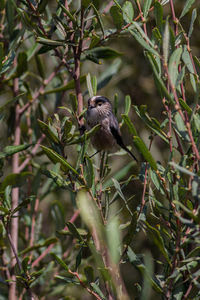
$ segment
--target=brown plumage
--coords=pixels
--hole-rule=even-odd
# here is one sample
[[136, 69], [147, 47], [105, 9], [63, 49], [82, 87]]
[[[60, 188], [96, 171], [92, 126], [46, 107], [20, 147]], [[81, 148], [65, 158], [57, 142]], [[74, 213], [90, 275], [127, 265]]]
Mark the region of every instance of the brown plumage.
[[124, 144], [122, 139], [118, 122], [112, 111], [112, 106], [110, 102], [106, 97], [100, 96], [94, 96], [88, 100], [87, 119], [87, 129], [89, 130], [98, 124], [102, 124], [101, 125], [100, 129], [92, 136], [91, 140], [93, 147], [99, 151], [103, 150], [106, 151], [115, 152], [119, 146], [128, 152], [128, 153], [133, 159], [137, 161], [136, 157], [132, 153]]

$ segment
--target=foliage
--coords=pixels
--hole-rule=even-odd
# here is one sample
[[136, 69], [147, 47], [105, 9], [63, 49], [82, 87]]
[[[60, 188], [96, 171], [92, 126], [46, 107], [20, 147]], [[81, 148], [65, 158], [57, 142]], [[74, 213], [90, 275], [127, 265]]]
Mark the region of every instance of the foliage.
[[[0, 108], [1, 140], [0, 165], [1, 169], [0, 198], [0, 248], [1, 254], [0, 281], [1, 299], [121, 299], [196, 299], [200, 298], [199, 263], [200, 179], [199, 171], [200, 123], [199, 102], [200, 85], [199, 76], [200, 62], [197, 56], [196, 28], [199, 24], [198, 5], [196, 0], [178, 1], [140, 0], [130, 1], [102, 1], [95, 0], [67, 1], [25, 0], [21, 1], [1, 0], [0, 5], [0, 70], [1, 104]], [[90, 147], [90, 138], [99, 127], [83, 132], [87, 97], [100, 93], [112, 98], [114, 113], [121, 119], [120, 128], [129, 135], [140, 159], [138, 166], [121, 150], [115, 154], [92, 155], [94, 150]], [[132, 67], [128, 62], [129, 56], [140, 69], [135, 74], [135, 87], [141, 82], [140, 88], [133, 88], [133, 77], [124, 75]], [[148, 72], [151, 88], [144, 90], [149, 81], [140, 75]], [[146, 96], [150, 101], [142, 101]], [[131, 96], [135, 92], [136, 100]]]

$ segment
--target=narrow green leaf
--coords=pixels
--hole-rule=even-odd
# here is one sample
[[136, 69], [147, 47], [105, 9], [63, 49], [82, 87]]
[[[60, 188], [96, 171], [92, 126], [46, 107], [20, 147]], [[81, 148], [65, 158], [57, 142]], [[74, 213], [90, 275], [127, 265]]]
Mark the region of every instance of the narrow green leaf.
[[90, 283], [94, 281], [94, 270], [90, 265], [86, 265], [88, 266], [84, 267], [84, 272], [88, 282]]
[[76, 227], [73, 223], [69, 222], [66, 223], [66, 224], [69, 230], [72, 234], [74, 238], [78, 239], [79, 241], [83, 241], [83, 239], [79, 233]]
[[152, 278], [148, 272], [148, 271], [145, 266], [140, 259], [133, 251], [129, 246], [128, 248], [127, 255], [129, 260], [131, 264], [137, 268], [143, 275], [147, 276], [148, 280], [150, 281], [152, 286], [155, 291], [161, 294], [163, 294], [163, 288]]
[[110, 12], [111, 15], [113, 19], [113, 21], [117, 29], [121, 29], [123, 25], [123, 18], [122, 13], [118, 6], [116, 5], [115, 5], [111, 7]]
[[[142, 35], [141, 32], [142, 30], [136, 22], [133, 22], [135, 28], [136, 26], [137, 30], [128, 29], [128, 30], [134, 37], [139, 44], [144, 48], [149, 51], [154, 55], [159, 56], [158, 52], [153, 48], [151, 44], [148, 43], [149, 41], [148, 37], [146, 36], [144, 32], [143, 33]], [[139, 32], [138, 30], [139, 28]]]
[[[69, 81], [66, 85], [56, 88], [53, 88], [55, 89], [45, 91], [44, 94], [58, 93], [59, 92], [70, 90], [75, 88], [75, 84], [74, 80]], [[80, 82], [81, 84], [85, 83], [86, 79], [86, 75], [84, 75], [80, 77]]]
[[170, 36], [169, 27], [168, 18], [166, 21], [164, 34], [163, 41], [163, 53], [164, 63], [167, 65], [169, 54], [169, 44]]
[[97, 91], [97, 80], [96, 76], [92, 76], [91, 81], [93, 92], [94, 95], [96, 95]]
[[31, 144], [23, 144], [25, 145], [12, 146], [8, 146], [4, 148], [2, 152], [0, 152], [0, 159], [3, 158], [10, 156], [18, 152], [24, 151], [25, 150], [31, 146]]
[[174, 118], [176, 123], [177, 129], [177, 130], [180, 135], [184, 140], [189, 142], [190, 140], [189, 136], [188, 131], [181, 116], [179, 112], [176, 113]]
[[54, 260], [62, 267], [68, 272], [69, 268], [68, 267], [63, 260], [56, 255], [57, 254], [50, 252], [52, 253], [50, 253]]
[[0, 113], [1, 113], [7, 109], [9, 109], [11, 105], [15, 103], [21, 96], [25, 94], [26, 93], [22, 93], [17, 96], [9, 100], [4, 104], [0, 107]]
[[174, 87], [176, 86], [176, 83], [179, 71], [178, 73], [178, 67], [180, 63], [180, 60], [182, 52], [182, 47], [177, 48], [175, 51], [174, 51], [170, 57], [169, 62], [169, 74], [171, 82]]
[[132, 22], [134, 17], [134, 9], [132, 3], [129, 1], [125, 1], [125, 3], [124, 3], [122, 8], [123, 14], [123, 18], [124, 20], [127, 24]]
[[4, 45], [1, 41], [0, 44], [0, 73], [2, 69], [2, 63], [4, 56]]
[[80, 136], [79, 136], [75, 138], [71, 141], [67, 143], [68, 145], [77, 144], [81, 143], [89, 139], [96, 131], [100, 129], [101, 125], [99, 124], [95, 126], [91, 129], [92, 130], [86, 131], [85, 130], [84, 135]]
[[43, 169], [41, 169], [41, 173], [52, 179], [53, 179], [54, 182], [61, 188], [71, 189], [69, 187], [71, 183], [67, 181], [58, 173], [51, 170]]
[[39, 13], [43, 13], [49, 1], [47, 0], [40, 0], [40, 1], [38, 5], [38, 11]]
[[188, 53], [187, 47], [188, 46], [184, 45], [184, 49], [182, 54], [182, 58], [185, 64], [189, 71], [189, 72], [194, 73], [194, 69], [193, 66], [190, 56], [189, 51]]
[[81, 5], [83, 8], [87, 8], [91, 1], [92, 0], [81, 0]]
[[160, 32], [161, 32], [162, 27], [163, 23], [163, 8], [161, 4], [159, 3], [161, 2], [155, 1], [154, 6], [154, 12], [156, 23], [158, 27]]
[[2, 70], [1, 68], [0, 74], [2, 74], [9, 70], [9, 69], [13, 64], [15, 56], [15, 51], [13, 50], [11, 50], [8, 54], [6, 58], [6, 59], [2, 65]]
[[128, 116], [124, 114], [120, 115], [122, 116], [122, 118], [127, 126], [128, 126], [130, 132], [133, 136], [137, 136], [138, 135], [134, 125], [133, 124]]
[[85, 51], [86, 57], [92, 57], [98, 60], [99, 59], [113, 59], [117, 57], [119, 57], [123, 55], [123, 53], [116, 51], [116, 50], [109, 47], [98, 47], [91, 49], [86, 52]]
[[15, 24], [14, 20], [15, 16], [15, 8], [11, 0], [7, 0], [6, 3], [6, 13], [8, 28], [9, 31], [9, 35], [12, 36]]
[[148, 58], [151, 65], [156, 79], [158, 83], [161, 90], [166, 97], [170, 102], [170, 103], [174, 103], [173, 102], [172, 98], [167, 89], [157, 70], [155, 63], [155, 61], [152, 54], [148, 52], [147, 51], [146, 55]]
[[168, 253], [165, 247], [163, 239], [160, 232], [156, 228], [152, 226], [146, 221], [145, 222], [145, 223], [147, 227], [147, 231], [149, 234], [150, 239], [154, 241], [155, 244], [161, 252], [165, 258], [167, 262], [171, 265], [171, 261], [168, 255]]
[[183, 99], [179, 98], [179, 102], [182, 108], [186, 111], [187, 111], [187, 112], [190, 116], [192, 114], [192, 110]]
[[59, 138], [56, 135], [51, 129], [48, 125], [40, 120], [38, 120], [38, 123], [41, 130], [46, 136], [50, 141], [56, 144], [60, 144]]
[[5, 188], [9, 185], [13, 186], [14, 187], [18, 187], [24, 185], [22, 184], [26, 184], [26, 179], [33, 174], [30, 172], [22, 172], [20, 173], [14, 173], [10, 174], [4, 178], [4, 179], [0, 186], [0, 191], [4, 191]]
[[29, 203], [30, 205], [31, 199], [32, 201], [35, 197], [36, 196], [31, 196], [33, 197], [30, 197], [24, 200], [13, 210], [12, 211], [11, 215], [13, 215], [17, 212], [23, 208], [28, 206]]
[[134, 136], [133, 139], [134, 144], [143, 156], [145, 160], [149, 163], [153, 170], [154, 168], [155, 172], [157, 169], [157, 165], [150, 152], [144, 143], [141, 139], [140, 137], [136, 136]]
[[74, 26], [77, 26], [77, 21], [76, 20], [69, 10], [66, 9], [64, 5], [63, 5], [61, 1], [58, 1], [59, 6], [61, 7], [63, 11], [69, 18], [72, 22]]
[[188, 34], [189, 39], [190, 38], [192, 34], [193, 30], [194, 23], [196, 19], [197, 15], [197, 9], [195, 8], [194, 10], [193, 8], [191, 22], [190, 21], [190, 26]]
[[129, 114], [131, 106], [131, 97], [128, 95], [126, 95], [125, 98], [125, 107], [124, 114], [127, 115]]
[[88, 156], [85, 156], [86, 164], [85, 173], [85, 177], [87, 184], [88, 187], [91, 188], [92, 188], [93, 185], [94, 187], [95, 181], [95, 177], [92, 161]]
[[89, 72], [86, 77], [87, 85], [88, 90], [90, 98], [94, 96], [94, 95], [91, 82], [91, 77]]
[[111, 215], [107, 222], [106, 229], [106, 234], [109, 252], [110, 259], [111, 259], [113, 263], [117, 264], [119, 263], [120, 255], [121, 237], [121, 233], [119, 229], [119, 221], [117, 216], [114, 217], [112, 216]]
[[143, 15], [146, 20], [146, 18], [147, 16], [152, 3], [152, 0], [145, 0], [143, 6]]
[[[92, 3], [91, 2], [91, 6], [93, 9], [99, 23], [103, 36], [105, 35], [104, 32], [104, 27], [103, 22], [101, 16], [99, 12], [99, 10], [97, 10], [96, 6]], [[92, 48], [92, 45], [90, 45], [90, 48]], [[93, 42], [93, 47], [94, 45], [94, 40]], [[98, 36], [96, 36], [97, 38], [98, 40]], [[100, 38], [99, 39], [100, 41]]]
[[101, 291], [99, 287], [96, 283], [92, 282], [91, 285], [94, 291], [100, 296], [102, 300], [107, 300], [107, 299], [104, 295], [102, 291]]
[[187, 0], [185, 4], [183, 9], [179, 18], [180, 19], [187, 14], [191, 7], [195, 1], [196, 0]]
[[25, 257], [22, 261], [22, 267], [25, 274], [28, 270], [28, 266], [30, 258], [31, 257]]
[[41, 145], [41, 147], [50, 160], [54, 163], [60, 163], [61, 167], [61, 168], [64, 172], [68, 172], [69, 170], [76, 175], [80, 175], [79, 174], [63, 157], [51, 149]]
[[57, 46], [64, 46], [65, 44], [65, 42], [64, 41], [60, 41], [52, 40], [45, 38], [41, 37], [37, 37], [36, 42], [37, 42], [44, 45], [52, 46], [56, 47]]

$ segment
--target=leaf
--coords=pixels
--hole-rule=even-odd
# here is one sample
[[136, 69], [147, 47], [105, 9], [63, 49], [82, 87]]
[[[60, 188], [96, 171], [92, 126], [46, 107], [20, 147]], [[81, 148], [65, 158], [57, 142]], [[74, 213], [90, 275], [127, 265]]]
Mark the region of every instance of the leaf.
[[176, 84], [178, 76], [178, 67], [180, 63], [181, 53], [182, 55], [182, 47], [177, 48], [175, 51], [174, 51], [170, 57], [169, 62], [169, 74], [171, 82], [174, 87], [176, 87]]
[[28, 67], [27, 60], [27, 54], [24, 52], [20, 52], [17, 58], [17, 71], [16, 69], [17, 75], [18, 77], [22, 75], [23, 73], [27, 71]]
[[74, 224], [70, 222], [67, 222], [66, 224], [73, 237], [79, 240], [79, 241], [83, 241], [83, 238], [82, 238]]
[[46, 5], [47, 5], [49, 1], [47, 0], [40, 0], [40, 1], [38, 5], [38, 11], [40, 14], [43, 13], [46, 7]]
[[41, 37], [37, 37], [36, 42], [37, 42], [44, 45], [52, 46], [56, 47], [57, 46], [64, 46], [65, 44], [65, 42], [63, 41], [58, 41], [45, 38]]
[[113, 19], [113, 21], [117, 29], [121, 29], [123, 25], [123, 17], [120, 9], [117, 5], [113, 5], [110, 10], [110, 13]]
[[132, 22], [132, 23], [134, 26], [135, 27], [133, 31], [133, 29], [128, 29], [128, 30], [134, 37], [139, 44], [145, 49], [149, 51], [154, 55], [159, 56], [158, 52], [152, 46], [152, 41], [150, 45], [149, 42], [149, 40], [145, 33], [144, 32], [136, 22]]
[[21, 251], [19, 254], [21, 256], [25, 254], [34, 250], [39, 249], [44, 247], [48, 247], [49, 245], [54, 244], [58, 242], [58, 239], [54, 237], [49, 237], [51, 238], [46, 239], [44, 242], [36, 244], [30, 247], [28, 247]]
[[81, 5], [83, 8], [87, 8], [89, 5], [91, 1], [92, 0], [81, 0]]
[[109, 47], [95, 47], [97, 48], [93, 48], [84, 53], [87, 56], [85, 57], [91, 59], [93, 58], [99, 61], [99, 59], [113, 59], [115, 58], [123, 55], [123, 53], [121, 53]]
[[122, 8], [123, 14], [123, 18], [124, 20], [127, 24], [132, 22], [132, 21], [134, 17], [134, 9], [132, 3], [129, 1], [125, 1], [125, 3], [124, 3]]
[[189, 136], [188, 131], [182, 118], [179, 112], [178, 111], [175, 115], [174, 119], [175, 119], [177, 130], [180, 135], [183, 139], [184, 140], [189, 142], [190, 140]]
[[185, 4], [183, 9], [179, 18], [180, 19], [186, 15], [195, 1], [196, 0], [187, 0]]
[[90, 73], [88, 73], [86, 78], [87, 82], [87, 86], [89, 94], [89, 96], [91, 99], [94, 95], [91, 82], [91, 78]]
[[166, 249], [164, 243], [163, 239], [160, 232], [156, 228], [152, 226], [146, 221], [145, 222], [145, 223], [147, 227], [147, 231], [149, 235], [151, 241], [152, 240], [153, 240], [155, 244], [161, 252], [165, 258], [166, 260], [169, 264], [171, 267], [171, 261], [169, 257]]
[[4, 110], [9, 109], [11, 105], [15, 103], [21, 96], [25, 94], [26, 93], [22, 93], [17, 96], [9, 100], [4, 104], [0, 107], [0, 113], [4, 112]]
[[94, 291], [100, 296], [102, 300], [107, 300], [107, 299], [104, 295], [102, 291], [101, 291], [99, 287], [96, 283], [92, 282], [91, 285]]
[[187, 111], [187, 112], [190, 116], [192, 114], [192, 110], [183, 99], [179, 98], [179, 102], [182, 108], [186, 111]]
[[131, 264], [137, 268], [143, 275], [145, 274], [150, 282], [152, 286], [155, 291], [161, 294], [163, 294], [163, 288], [152, 278], [148, 272], [148, 271], [145, 266], [140, 259], [133, 251], [129, 246], [128, 248], [127, 255], [129, 260]]
[[2, 74], [6, 72], [13, 64], [15, 56], [15, 54], [14, 50], [11, 50], [6, 57], [6, 60], [3, 62], [1, 72], [0, 70], [0, 74]]
[[51, 170], [43, 169], [41, 169], [41, 173], [52, 179], [53, 179], [53, 180], [58, 186], [58, 187], [66, 189], [70, 189], [70, 187], [69, 187], [71, 183], [67, 181], [59, 174], [58, 173]]
[[190, 38], [192, 34], [193, 30], [194, 23], [196, 19], [197, 15], [197, 9], [195, 9], [197, 8], [193, 9], [192, 13], [192, 17], [191, 20], [188, 34], [188, 38]]
[[6, 13], [8, 28], [10, 37], [12, 36], [15, 24], [14, 23], [15, 13], [15, 9], [13, 4], [11, 0], [7, 0], [6, 3]]
[[2, 152], [0, 152], [0, 159], [3, 158], [10, 156], [18, 152], [24, 151], [25, 150], [31, 146], [33, 145], [29, 144], [23, 144], [25, 145], [12, 146], [8, 146], [4, 148]]
[[134, 144], [143, 156], [145, 160], [149, 163], [152, 169], [156, 171], [157, 169], [157, 165], [150, 152], [144, 143], [140, 138], [141, 137], [135, 136], [134, 135], [133, 140]]
[[161, 32], [162, 27], [163, 23], [163, 8], [161, 4], [159, 3], [161, 2], [155, 1], [154, 6], [154, 12], [156, 23], [158, 27], [160, 32]]
[[110, 258], [114, 264], [118, 264], [120, 259], [121, 237], [121, 233], [119, 229], [119, 221], [117, 216], [110, 216], [107, 223], [106, 228], [106, 234], [109, 253]]
[[129, 114], [131, 106], [131, 97], [128, 95], [126, 95], [125, 98], [125, 109], [124, 114], [127, 115]]
[[84, 268], [84, 272], [88, 282], [90, 283], [94, 281], [94, 268], [93, 270], [92, 266], [88, 265], [85, 267]]
[[170, 102], [170, 103], [174, 103], [173, 102], [172, 98], [167, 89], [156, 67], [156, 62], [153, 56], [150, 52], [147, 52], [146, 55], [147, 56], [152, 67], [153, 71], [154, 74], [160, 89], [166, 97]]
[[122, 116], [122, 118], [127, 126], [128, 126], [130, 133], [134, 136], [138, 135], [134, 125], [133, 124], [128, 116], [124, 114], [120, 115]]
[[188, 68], [189, 72], [194, 73], [195, 73], [194, 70], [193, 65], [191, 60], [190, 55], [187, 49], [187, 47], [188, 46], [184, 45], [182, 56], [183, 62], [184, 62], [186, 67]]
[[67, 10], [60, 0], [58, 2], [58, 3], [60, 7], [61, 7], [63, 11], [72, 22], [75, 28], [76, 25], [77, 27], [77, 21], [76, 20], [69, 10]]
[[81, 217], [91, 232], [94, 232], [94, 229], [97, 235], [98, 241], [103, 243], [103, 235], [104, 233], [102, 225], [102, 221], [100, 215], [99, 209], [94, 201], [87, 192], [83, 189], [81, 189], [78, 193], [76, 199], [77, 205], [79, 209]]
[[69, 170], [76, 175], [80, 175], [79, 174], [63, 157], [51, 149], [41, 145], [41, 147], [50, 160], [54, 163], [60, 163], [61, 167], [61, 168], [64, 172], [68, 172]]
[[26, 180], [29, 176], [34, 175], [30, 172], [22, 172], [20, 173], [14, 173], [10, 174], [4, 178], [4, 179], [0, 186], [0, 191], [4, 191], [7, 186], [10, 185], [14, 187], [18, 187], [24, 185], [22, 184], [26, 184]]
[[20, 210], [25, 207], [27, 207], [28, 204], [30, 204], [31, 200], [35, 199], [35, 196], [30, 196], [32, 197], [29, 197], [21, 202], [14, 210], [13, 209], [11, 215], [13, 215]]
[[91, 129], [92, 130], [87, 131], [86, 130], [82, 136], [79, 136], [75, 138], [71, 141], [66, 144], [69, 145], [70, 145], [82, 143], [89, 139], [96, 131], [100, 129], [101, 125], [99, 124], [98, 124]]
[[[56, 88], [53, 88], [55, 89], [45, 91], [44, 94], [58, 93], [59, 92], [70, 90], [75, 88], [75, 84], [74, 80], [69, 81], [66, 85]], [[85, 83], [86, 79], [86, 75], [84, 75], [80, 77], [80, 82], [81, 84]]]
[[41, 130], [46, 136], [50, 141], [56, 144], [60, 144], [59, 138], [56, 135], [51, 129], [48, 125], [40, 120], [37, 120], [40, 128]]
[[2, 69], [2, 63], [4, 56], [4, 45], [1, 41], [0, 44], [0, 73]]
[[143, 6], [143, 15], [146, 20], [146, 18], [147, 16], [152, 3], [152, 0], [145, 0]]
[[164, 63], [167, 65], [169, 54], [169, 44], [170, 36], [169, 27], [168, 18], [166, 21], [164, 33], [163, 40], [163, 51]]
[[88, 156], [85, 156], [86, 164], [86, 166], [84, 172], [85, 170], [84, 174], [85, 172], [85, 177], [87, 184], [88, 187], [91, 188], [94, 186], [95, 182], [95, 177], [92, 161]]

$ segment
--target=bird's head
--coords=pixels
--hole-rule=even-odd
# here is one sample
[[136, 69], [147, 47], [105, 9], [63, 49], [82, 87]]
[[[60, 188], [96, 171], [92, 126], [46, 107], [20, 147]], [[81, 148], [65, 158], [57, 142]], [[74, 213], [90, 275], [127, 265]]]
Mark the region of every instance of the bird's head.
[[92, 96], [88, 101], [88, 109], [87, 111], [88, 117], [92, 118], [101, 119], [109, 115], [112, 111], [112, 106], [110, 102], [106, 97], [102, 96]]

